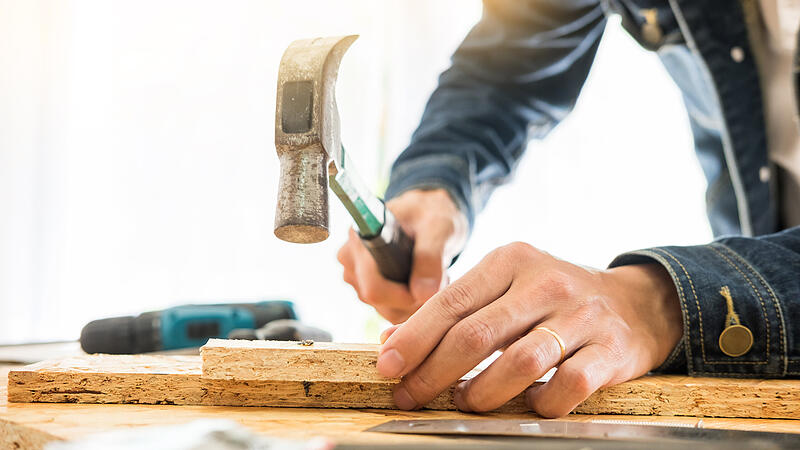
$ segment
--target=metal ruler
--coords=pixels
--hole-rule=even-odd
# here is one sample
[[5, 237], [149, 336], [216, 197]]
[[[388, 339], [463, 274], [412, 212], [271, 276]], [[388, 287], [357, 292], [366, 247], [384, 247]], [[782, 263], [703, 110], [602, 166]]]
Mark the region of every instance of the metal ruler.
[[800, 434], [761, 432], [703, 428], [701, 420], [692, 425], [668, 423], [639, 422], [616, 420], [600, 420], [589, 422], [580, 422], [553, 420], [524, 420], [474, 419], [469, 420], [393, 420], [366, 430], [373, 432], [461, 436], [493, 436], [582, 439], [672, 443], [681, 447], [699, 442], [714, 443], [726, 448], [749, 448], [796, 449], [800, 448]]

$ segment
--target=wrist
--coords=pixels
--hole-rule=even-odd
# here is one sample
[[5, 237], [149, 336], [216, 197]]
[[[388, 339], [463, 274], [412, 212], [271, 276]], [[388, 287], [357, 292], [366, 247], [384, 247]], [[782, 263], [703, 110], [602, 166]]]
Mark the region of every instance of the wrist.
[[612, 277], [616, 292], [624, 305], [621, 309], [628, 315], [646, 319], [645, 321], [649, 326], [643, 332], [648, 338], [644, 344], [651, 349], [653, 369], [661, 365], [666, 359], [680, 340], [683, 334], [683, 320], [676, 285], [664, 267], [656, 263], [647, 263], [615, 267], [605, 272]]

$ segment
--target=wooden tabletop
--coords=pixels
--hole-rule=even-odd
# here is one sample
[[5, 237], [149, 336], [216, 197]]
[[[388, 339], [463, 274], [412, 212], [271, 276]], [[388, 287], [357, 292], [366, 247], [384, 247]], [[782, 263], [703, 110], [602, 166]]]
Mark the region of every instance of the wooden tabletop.
[[[7, 378], [9, 366], [0, 367], [0, 448], [38, 449], [51, 440], [68, 440], [87, 436], [93, 433], [153, 425], [183, 424], [197, 419], [218, 418], [233, 420], [257, 433], [279, 437], [301, 439], [322, 436], [344, 443], [381, 444], [400, 444], [433, 443], [442, 438], [427, 436], [397, 435], [365, 432], [366, 429], [393, 419], [475, 419], [483, 417], [523, 419], [536, 417], [532, 414], [468, 414], [450, 411], [420, 411], [408, 412], [392, 410], [237, 407], [64, 404], [20, 404], [7, 402]], [[734, 419], [705, 418], [702, 425], [708, 428], [719, 428], [800, 433], [800, 420]], [[601, 419], [694, 424], [699, 418], [652, 416], [605, 416], [571, 415], [563, 420], [586, 421]]]

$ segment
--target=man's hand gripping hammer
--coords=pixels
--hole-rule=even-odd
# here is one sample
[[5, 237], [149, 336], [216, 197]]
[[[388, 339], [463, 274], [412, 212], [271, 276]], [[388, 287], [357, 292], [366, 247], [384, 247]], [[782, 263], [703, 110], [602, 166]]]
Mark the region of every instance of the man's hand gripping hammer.
[[339, 117], [335, 97], [335, 83], [341, 58], [357, 36], [346, 36], [298, 40], [291, 43], [282, 57], [279, 70], [276, 107], [275, 140], [281, 168], [275, 222], [275, 235], [285, 241], [299, 243], [315, 243], [326, 239], [329, 235], [328, 184], [353, 218], [363, 243], [373, 256], [383, 276], [392, 281], [407, 283], [411, 268], [413, 241], [402, 229], [382, 201], [365, 188], [355, 172], [341, 143]]

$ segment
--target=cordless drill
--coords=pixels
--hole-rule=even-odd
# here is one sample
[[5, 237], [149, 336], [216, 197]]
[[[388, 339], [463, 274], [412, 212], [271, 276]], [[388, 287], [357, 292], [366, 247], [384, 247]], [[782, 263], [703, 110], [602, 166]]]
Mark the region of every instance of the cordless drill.
[[132, 354], [203, 346], [209, 338], [226, 338], [231, 331], [241, 329], [258, 329], [273, 321], [297, 318], [291, 301], [263, 301], [255, 303], [242, 303], [177, 306], [159, 311], [146, 312], [137, 316], [116, 317], [92, 321], [83, 328], [80, 339], [81, 346], [86, 353]]

